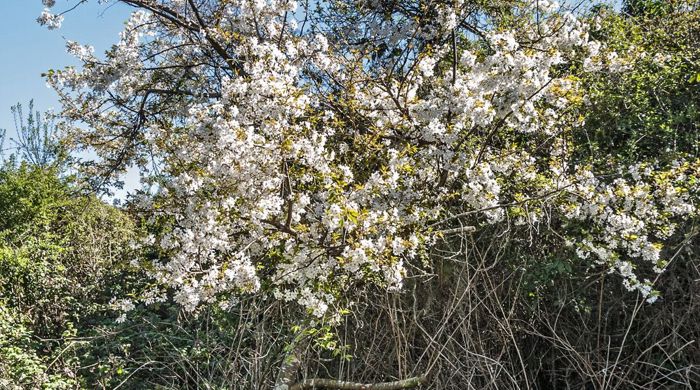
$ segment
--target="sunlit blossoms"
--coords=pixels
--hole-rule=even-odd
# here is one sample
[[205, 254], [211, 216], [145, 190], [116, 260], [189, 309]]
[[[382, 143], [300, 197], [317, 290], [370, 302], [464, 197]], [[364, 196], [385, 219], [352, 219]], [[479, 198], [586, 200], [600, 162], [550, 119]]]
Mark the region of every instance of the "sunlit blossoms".
[[61, 27], [63, 20], [63, 16], [51, 13], [49, 9], [47, 8], [42, 11], [41, 15], [37, 18], [37, 22], [41, 25], [46, 27], [51, 30], [56, 29]]
[[[381, 18], [381, 6], [346, 4], [357, 9], [356, 27], [331, 23], [335, 5], [320, 3], [321, 20], [310, 17], [292, 1], [122, 1], [140, 8], [126, 24], [117, 44], [99, 59], [88, 46], [69, 41], [68, 49], [84, 66], [49, 72], [48, 81], [61, 95], [68, 138], [100, 157], [90, 174], [114, 177], [132, 163], [142, 168], [145, 181], [153, 186], [137, 198], [145, 216], [166, 226], [151, 237], [163, 256], [142, 266], [165, 287], [174, 289], [174, 299], [190, 311], [203, 304], [228, 302], [241, 294], [263, 291], [285, 301], [297, 302], [319, 318], [326, 315], [343, 289], [361, 282], [398, 290], [415, 268], [430, 272], [430, 248], [460, 227], [515, 226], [521, 229], [552, 229], [571, 250], [572, 254], [619, 275], [626, 286], [653, 301], [657, 295], [648, 279], [663, 271], [669, 259], [662, 246], [680, 222], [695, 212], [697, 165], [696, 161], [646, 162], [636, 166], [601, 166], [577, 159], [576, 133], [585, 119], [588, 96], [578, 76], [583, 72], [620, 72], [627, 59], [590, 38], [588, 23], [553, 2], [541, 1], [522, 6], [523, 22], [513, 26], [471, 25], [478, 13], [461, 1], [441, 6], [421, 17], [398, 13], [393, 18]], [[59, 27], [60, 18], [45, 11], [38, 20], [50, 28]], [[653, 271], [643, 278], [637, 270], [648, 265]]]

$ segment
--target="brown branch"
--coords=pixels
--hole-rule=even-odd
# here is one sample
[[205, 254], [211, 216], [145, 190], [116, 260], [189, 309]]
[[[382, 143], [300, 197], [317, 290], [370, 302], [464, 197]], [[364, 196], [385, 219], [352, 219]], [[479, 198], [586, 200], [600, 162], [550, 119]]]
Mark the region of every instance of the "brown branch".
[[453, 56], [452, 71], [452, 80], [451, 82], [453, 86], [456, 84], [457, 62], [457, 40], [455, 31], [453, 28], [452, 33], [452, 52]]
[[292, 228], [275, 220], [265, 219], [260, 221], [271, 226], [275, 227], [278, 231], [289, 234], [293, 236], [298, 236], [298, 232], [296, 231]]
[[440, 234], [444, 236], [452, 234], [463, 233], [472, 233], [476, 232], [476, 227], [474, 226], [465, 226], [461, 227], [436, 231], [435, 233]]
[[235, 71], [240, 75], [245, 76], [247, 75], [240, 63], [230, 56], [223, 46], [206, 32], [207, 27], [194, 2], [190, 1], [188, 3], [191, 7], [197, 21], [197, 25], [173, 10], [161, 5], [151, 4], [142, 0], [120, 0], [126, 4], [138, 8], [142, 8], [150, 11], [156, 15], [161, 17], [169, 21], [175, 25], [183, 28], [193, 33], [197, 33], [204, 29], [204, 37], [211, 46], [214, 51]]
[[428, 377], [424, 375], [414, 377], [398, 381], [367, 384], [358, 383], [328, 379], [323, 379], [319, 378], [309, 379], [297, 383], [291, 386], [288, 390], [300, 390], [322, 388], [344, 390], [395, 390], [415, 388], [428, 382]]
[[274, 389], [277, 390], [285, 390], [293, 388], [296, 385], [288, 386], [293, 380], [296, 375], [297, 371], [301, 365], [301, 361], [299, 357], [302, 353], [302, 340], [298, 340], [293, 343], [295, 344], [285, 357], [277, 378]]
[[206, 32], [207, 27], [196, 6], [193, 0], [189, 0], [189, 4], [201, 29], [203, 29], [205, 33], [204, 36], [206, 40], [210, 43], [213, 48], [233, 69], [237, 69], [238, 65], [235, 61], [217, 41], [211, 37], [207, 31]]
[[219, 93], [213, 92], [204, 92], [198, 93], [193, 91], [172, 89], [168, 89], [150, 88], [142, 91], [148, 94], [162, 94], [167, 95], [186, 96], [201, 97], [215, 99], [219, 99], [223, 96]]

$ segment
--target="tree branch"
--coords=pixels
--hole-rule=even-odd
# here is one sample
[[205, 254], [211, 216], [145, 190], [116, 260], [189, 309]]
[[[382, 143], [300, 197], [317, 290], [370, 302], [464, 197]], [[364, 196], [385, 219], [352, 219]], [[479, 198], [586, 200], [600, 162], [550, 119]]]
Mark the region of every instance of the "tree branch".
[[319, 378], [309, 379], [297, 383], [291, 386], [288, 390], [300, 390], [322, 388], [344, 390], [395, 390], [415, 388], [428, 382], [428, 378], [425, 374], [398, 381], [368, 384], [366, 384], [342, 381], [330, 379], [323, 379]]

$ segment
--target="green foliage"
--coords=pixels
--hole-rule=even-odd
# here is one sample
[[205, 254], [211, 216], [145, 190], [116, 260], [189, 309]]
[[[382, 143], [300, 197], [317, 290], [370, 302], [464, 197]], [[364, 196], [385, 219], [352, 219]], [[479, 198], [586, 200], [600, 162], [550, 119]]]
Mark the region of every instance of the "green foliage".
[[0, 214], [5, 216], [0, 223], [0, 296], [6, 298], [6, 304], [26, 312], [31, 312], [37, 330], [46, 335], [60, 333], [66, 321], [78, 322], [80, 317], [98, 309], [92, 302], [101, 300], [103, 305], [109, 298], [101, 283], [110, 273], [120, 271], [114, 265], [128, 251], [128, 242], [133, 236], [133, 224], [118, 211], [95, 198], [78, 196], [65, 179], [59, 178], [55, 169], [46, 169], [23, 163], [18, 166], [9, 163], [0, 172]]
[[207, 311], [195, 317], [181, 317], [179, 307], [169, 302], [133, 310], [125, 323], [121, 324], [106, 321], [94, 328], [89, 342], [76, 347], [76, 353], [86, 368], [78, 372], [85, 388], [113, 388], [121, 384], [122, 389], [141, 389], [145, 388], [164, 389], [225, 389], [236, 388], [235, 366], [238, 358], [248, 358], [244, 355], [253, 350], [254, 346], [237, 332], [243, 329], [229, 314], [217, 310]]
[[640, 16], [649, 15], [662, 16], [672, 12], [673, 8], [672, 1], [662, 0], [627, 0], [624, 2], [623, 11], [624, 13], [632, 16]]
[[126, 256], [134, 231], [133, 223], [120, 212], [93, 197], [80, 196], [71, 185], [69, 179], [61, 178], [56, 167], [44, 167], [10, 161], [0, 168], [0, 244], [0, 355], [0, 381], [21, 388], [75, 388], [77, 384], [74, 372], [78, 364], [78, 358], [72, 353], [79, 327], [81, 333], [89, 333], [89, 323], [107, 315], [108, 303], [119, 284], [113, 282], [125, 270], [121, 264]]
[[600, 155], [629, 162], [638, 162], [647, 159], [671, 160], [681, 155], [699, 156], [700, 84], [694, 81], [700, 70], [700, 45], [696, 42], [700, 31], [700, 11], [684, 11], [684, 2], [646, 1], [630, 1], [627, 5], [632, 15], [617, 14], [603, 9], [600, 18], [600, 28], [593, 31], [593, 36], [631, 62], [629, 68], [619, 73], [606, 72], [593, 74], [586, 80], [589, 98], [593, 103], [586, 117], [586, 123], [580, 144], [588, 146], [588, 150], [581, 150], [582, 154], [600, 161], [607, 160]]
[[164, 302], [130, 311], [126, 323], [114, 323], [118, 314], [111, 309], [110, 302], [113, 298], [136, 294], [145, 287], [147, 279], [128, 265], [133, 258], [148, 259], [153, 254], [133, 252], [129, 247], [140, 231], [125, 212], [108, 205], [93, 196], [82, 196], [69, 178], [61, 178], [58, 168], [11, 161], [0, 167], [0, 254], [0, 389], [40, 389], [113, 388], [119, 386], [125, 389], [160, 388], [200, 388], [225, 389], [233, 387], [236, 379], [230, 375], [237, 353], [233, 348], [254, 351], [251, 334], [255, 329], [254, 324], [244, 324], [239, 317], [221, 310], [213, 310], [194, 317], [182, 318], [178, 304]]
[[76, 388], [77, 384], [70, 371], [51, 373], [50, 364], [37, 353], [41, 346], [33, 336], [29, 319], [16, 310], [5, 306], [0, 301], [0, 388], [10, 390], [33, 389], [37, 388], [48, 389], [69, 389]]

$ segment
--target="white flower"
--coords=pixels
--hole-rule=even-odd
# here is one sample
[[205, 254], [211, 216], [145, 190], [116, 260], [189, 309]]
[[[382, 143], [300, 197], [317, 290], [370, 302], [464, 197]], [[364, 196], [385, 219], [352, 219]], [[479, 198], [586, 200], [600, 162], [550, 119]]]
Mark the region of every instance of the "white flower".
[[40, 25], [45, 26], [50, 30], [56, 29], [60, 28], [63, 20], [63, 16], [51, 13], [49, 9], [45, 8], [37, 19], [37, 21]]

